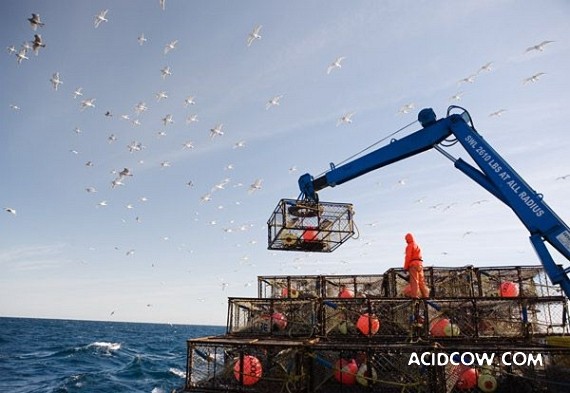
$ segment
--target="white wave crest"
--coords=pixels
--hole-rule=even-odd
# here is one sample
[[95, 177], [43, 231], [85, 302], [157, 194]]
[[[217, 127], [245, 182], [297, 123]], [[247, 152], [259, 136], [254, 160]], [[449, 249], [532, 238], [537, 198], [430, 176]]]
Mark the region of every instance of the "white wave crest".
[[100, 342], [94, 342], [90, 344], [89, 343], [88, 347], [95, 347], [98, 349], [100, 349], [108, 352], [112, 352], [117, 351], [121, 348], [121, 344], [120, 343]]
[[170, 369], [169, 367], [169, 372], [181, 378], [186, 378], [186, 371], [181, 370], [173, 367], [171, 367]]

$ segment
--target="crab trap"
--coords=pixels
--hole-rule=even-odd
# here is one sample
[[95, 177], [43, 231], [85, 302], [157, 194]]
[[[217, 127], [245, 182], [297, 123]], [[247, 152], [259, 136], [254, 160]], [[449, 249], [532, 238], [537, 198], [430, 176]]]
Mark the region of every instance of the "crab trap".
[[319, 324], [319, 303], [313, 299], [296, 299], [290, 298], [278, 299], [256, 298], [230, 298], [228, 304], [227, 335], [239, 336], [262, 337], [266, 336], [287, 337], [304, 337], [309, 338], [314, 336], [315, 330]]
[[332, 252], [354, 234], [353, 211], [352, 204], [323, 202], [315, 203], [303, 200], [281, 199], [268, 221], [268, 249], [276, 250], [318, 252]]
[[261, 298], [300, 298], [323, 297], [331, 297], [342, 296], [346, 297], [361, 296], [382, 296], [386, 290], [384, 284], [385, 274], [369, 274], [367, 275], [308, 275], [286, 276], [258, 276], [258, 296]]

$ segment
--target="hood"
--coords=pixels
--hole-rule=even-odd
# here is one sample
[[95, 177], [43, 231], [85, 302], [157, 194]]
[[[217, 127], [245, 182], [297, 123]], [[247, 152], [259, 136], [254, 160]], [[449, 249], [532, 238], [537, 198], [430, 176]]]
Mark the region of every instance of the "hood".
[[408, 233], [405, 235], [405, 239], [407, 243], [411, 243], [415, 241], [414, 237], [412, 233]]

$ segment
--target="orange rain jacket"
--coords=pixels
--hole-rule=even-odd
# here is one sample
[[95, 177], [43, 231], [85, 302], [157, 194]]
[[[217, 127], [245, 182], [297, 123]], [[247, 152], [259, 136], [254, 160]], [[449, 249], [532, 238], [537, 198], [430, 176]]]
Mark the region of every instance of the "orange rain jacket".
[[415, 241], [414, 237], [412, 233], [408, 233], [404, 236], [407, 243], [405, 254], [404, 270], [408, 270], [411, 266], [416, 264], [421, 265], [423, 261], [421, 248], [419, 246]]

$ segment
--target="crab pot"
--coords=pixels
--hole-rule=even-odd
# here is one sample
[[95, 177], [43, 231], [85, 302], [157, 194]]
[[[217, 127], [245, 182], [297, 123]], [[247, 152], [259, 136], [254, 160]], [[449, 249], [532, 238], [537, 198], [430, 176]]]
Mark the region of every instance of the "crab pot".
[[[424, 266], [424, 270], [425, 282], [430, 290], [430, 297], [441, 298], [470, 297], [475, 296], [478, 292], [478, 283], [473, 266], [468, 265], [463, 267], [440, 267]], [[405, 288], [409, 285], [409, 274], [402, 268], [392, 268], [385, 272], [385, 296], [392, 297], [407, 297]]]
[[384, 274], [372, 274], [368, 275], [310, 275], [288, 276], [258, 276], [258, 296], [262, 298], [300, 298], [323, 297], [337, 297], [341, 296], [352, 297], [372, 296], [375, 297], [383, 296], [385, 289]]
[[187, 341], [187, 374], [184, 392], [279, 392], [283, 391], [298, 392], [305, 392], [307, 383], [306, 378], [306, 360], [302, 341], [280, 340], [252, 340], [248, 338], [222, 337], [210, 337], [208, 338], [192, 339]]
[[258, 297], [263, 298], [313, 298], [322, 296], [323, 276], [317, 275], [301, 275], [297, 276], [258, 276]]
[[322, 330], [321, 335], [330, 340], [346, 342], [355, 342], [355, 340], [365, 339], [369, 341], [387, 343], [407, 342], [413, 338], [425, 337], [424, 330], [424, 324], [427, 319], [425, 307], [420, 307], [420, 303], [409, 299], [381, 298], [324, 298], [322, 302]]
[[373, 392], [392, 393], [409, 392], [428, 393], [444, 391], [438, 388], [437, 384], [442, 385], [435, 377], [436, 367], [428, 367], [408, 364], [412, 352], [421, 351], [419, 346], [401, 345], [377, 345], [332, 343], [326, 344], [321, 343], [311, 347], [312, 371], [311, 385], [308, 391], [313, 392], [331, 393], [350, 392]]
[[561, 287], [552, 283], [544, 270], [543, 266], [515, 266], [513, 267], [483, 267], [475, 269], [477, 279], [480, 293], [479, 296], [490, 297], [499, 297], [508, 298], [521, 296], [522, 297], [537, 297], [562, 296]]
[[429, 329], [428, 336], [423, 338], [439, 341], [446, 340], [460, 341], [467, 339], [494, 339], [501, 342], [535, 342], [549, 335], [567, 333], [570, 329], [568, 319], [567, 300], [563, 297], [536, 297], [526, 298], [519, 297], [510, 299], [488, 298], [454, 299], [436, 299], [424, 301], [426, 320], [426, 325]]
[[332, 252], [354, 234], [353, 213], [352, 204], [323, 202], [314, 203], [306, 201], [287, 199], [281, 199], [268, 221], [268, 249], [290, 251], [323, 252]]
[[281, 337], [312, 337], [315, 329], [318, 324], [318, 305], [316, 299], [298, 299], [286, 298], [282, 299], [234, 298], [229, 298], [228, 305], [228, 311], [227, 334], [235, 336], [266, 337], [270, 336]]

